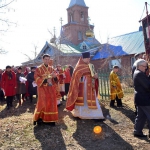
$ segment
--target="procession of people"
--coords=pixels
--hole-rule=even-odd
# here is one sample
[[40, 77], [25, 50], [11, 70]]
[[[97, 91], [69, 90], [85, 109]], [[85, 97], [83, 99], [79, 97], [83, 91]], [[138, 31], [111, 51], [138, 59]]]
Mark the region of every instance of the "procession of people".
[[[53, 67], [53, 62], [50, 58], [50, 54], [44, 54], [42, 58], [43, 62], [40, 66], [33, 66], [30, 68], [28, 67], [24, 73], [22, 67], [15, 68], [7, 65], [5, 71], [0, 70], [0, 100], [6, 100], [7, 107], [8, 111], [13, 105], [13, 101], [16, 97], [19, 106], [22, 106], [25, 101], [29, 99], [31, 104], [33, 101], [33, 95], [35, 95], [37, 99], [36, 105], [33, 117], [33, 125], [38, 125], [47, 124], [55, 127], [55, 123], [59, 120], [58, 110], [64, 100], [66, 107], [65, 111], [70, 111], [75, 118], [86, 119], [91, 119], [104, 121], [105, 119], [98, 97], [99, 97], [99, 84], [98, 75], [94, 69], [94, 65], [90, 63], [90, 52], [84, 52], [78, 61], [74, 69], [71, 65], [65, 65], [65, 68], [59, 64], [56, 65], [56, 68]], [[148, 65], [147, 61], [141, 58], [137, 58], [138, 54], [135, 55], [136, 59], [132, 69], [132, 75], [135, 92], [135, 97], [134, 95], [136, 111], [135, 126], [133, 134], [137, 137], [145, 137], [142, 131], [147, 119], [148, 127], [150, 130], [150, 105], [149, 101], [150, 95], [150, 82], [148, 74]], [[117, 107], [123, 107], [122, 100], [124, 96], [120, 80], [117, 74], [120, 68], [116, 65], [114, 65], [109, 77], [110, 85], [110, 107], [115, 107], [115, 100], [117, 103]], [[141, 101], [143, 97], [146, 101]]]

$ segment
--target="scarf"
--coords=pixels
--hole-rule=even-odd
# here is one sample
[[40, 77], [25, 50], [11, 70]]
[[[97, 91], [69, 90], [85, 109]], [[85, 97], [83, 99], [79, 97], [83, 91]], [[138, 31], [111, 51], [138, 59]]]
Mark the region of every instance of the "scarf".
[[9, 71], [10, 72], [6, 71], [7, 76], [8, 74], [8, 78], [10, 81], [13, 77], [12, 73], [13, 72]]

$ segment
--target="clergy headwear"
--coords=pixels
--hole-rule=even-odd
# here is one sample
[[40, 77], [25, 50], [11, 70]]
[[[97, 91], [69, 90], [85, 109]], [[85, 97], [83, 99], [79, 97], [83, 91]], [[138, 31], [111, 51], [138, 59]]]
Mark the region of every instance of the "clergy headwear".
[[85, 52], [83, 53], [82, 54], [82, 58], [90, 58], [90, 52]]

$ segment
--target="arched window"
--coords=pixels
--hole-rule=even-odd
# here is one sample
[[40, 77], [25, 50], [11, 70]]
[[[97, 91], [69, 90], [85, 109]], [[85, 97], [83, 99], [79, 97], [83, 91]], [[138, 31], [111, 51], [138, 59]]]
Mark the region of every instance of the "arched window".
[[84, 21], [84, 13], [82, 12], [81, 11], [80, 16], [81, 20]]
[[73, 14], [70, 14], [70, 22], [73, 22]]
[[78, 33], [78, 40], [82, 40], [82, 32], [80, 30]]

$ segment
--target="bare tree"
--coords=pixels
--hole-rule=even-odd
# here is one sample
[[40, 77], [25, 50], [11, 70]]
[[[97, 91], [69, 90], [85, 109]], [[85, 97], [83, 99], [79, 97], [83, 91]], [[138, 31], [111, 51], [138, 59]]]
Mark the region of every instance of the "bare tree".
[[3, 27], [1, 30], [0, 28], [0, 32], [4, 32], [8, 31], [8, 28], [13, 25], [17, 26], [16, 25], [18, 24], [14, 22], [9, 19], [7, 19], [5, 15], [6, 13], [7, 12], [11, 10], [15, 11], [15, 9], [11, 8], [10, 5], [11, 4], [16, 0], [4, 0], [6, 1], [2, 0], [1, 0], [0, 5], [0, 13], [2, 14], [0, 18], [0, 22]]
[[35, 44], [33, 44], [34, 50], [31, 51], [32, 55], [31, 56], [28, 54], [20, 52], [25, 56], [26, 56], [27, 60], [33, 62], [31, 63], [35, 63], [36, 65], [35, 58], [36, 58], [38, 53], [37, 54], [37, 50], [38, 46]]
[[5, 49], [0, 48], [0, 54], [6, 54], [8, 52], [4, 50]]
[[[0, 30], [1, 36], [3, 36], [5, 32], [6, 33], [8, 31], [9, 27], [13, 25], [17, 26], [17, 23], [14, 22], [9, 20], [10, 19], [6, 18], [5, 14], [7, 14], [5, 13], [11, 10], [16, 11], [12, 8], [10, 8], [10, 4], [11, 4], [16, 0], [1, 0], [0, 3], [0, 15], [1, 13], [0, 18], [1, 29]], [[0, 54], [5, 54], [8, 52], [3, 48], [1, 46], [0, 50]]]

